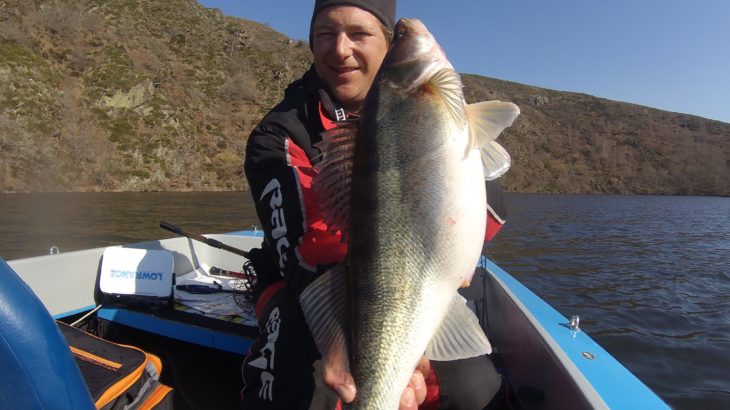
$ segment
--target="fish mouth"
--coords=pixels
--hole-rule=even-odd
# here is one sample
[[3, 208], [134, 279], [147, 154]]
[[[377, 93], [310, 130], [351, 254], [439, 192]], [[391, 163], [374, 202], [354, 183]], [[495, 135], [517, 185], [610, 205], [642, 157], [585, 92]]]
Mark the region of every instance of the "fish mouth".
[[390, 52], [390, 64], [396, 65], [405, 64], [417, 60], [430, 53], [436, 48], [440, 48], [431, 34], [426, 27], [420, 20], [416, 19], [401, 18], [396, 25], [394, 32], [394, 38]]
[[391, 86], [408, 90], [416, 89], [425, 83], [436, 72], [445, 68], [453, 68], [445, 55], [444, 51], [423, 23], [417, 19], [402, 18], [397, 23], [392, 44], [381, 67], [387, 73], [383, 74], [388, 80]]
[[401, 18], [397, 23], [395, 30], [396, 35], [400, 33], [415, 32], [424, 33], [428, 33], [426, 26], [418, 19]]

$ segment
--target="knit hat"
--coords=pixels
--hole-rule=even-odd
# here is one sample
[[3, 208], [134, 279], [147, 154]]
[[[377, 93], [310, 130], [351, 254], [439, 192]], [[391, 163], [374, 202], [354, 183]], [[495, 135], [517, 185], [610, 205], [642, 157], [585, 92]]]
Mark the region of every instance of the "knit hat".
[[315, 0], [314, 8], [310, 24], [309, 43], [311, 49], [313, 46], [313, 41], [311, 28], [315, 18], [319, 12], [326, 8], [339, 5], [346, 5], [359, 7], [369, 12], [375, 16], [392, 32], [395, 26], [396, 0]]

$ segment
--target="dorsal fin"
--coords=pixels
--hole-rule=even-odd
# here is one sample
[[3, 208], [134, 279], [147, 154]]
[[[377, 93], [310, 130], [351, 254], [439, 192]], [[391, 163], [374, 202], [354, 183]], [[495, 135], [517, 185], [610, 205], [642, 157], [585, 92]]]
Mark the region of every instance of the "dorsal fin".
[[355, 142], [358, 131], [359, 120], [350, 120], [341, 122], [334, 128], [322, 133], [322, 141], [315, 145], [320, 149], [320, 160], [316, 167], [318, 173], [313, 180], [312, 185], [320, 200], [320, 206], [324, 219], [330, 231], [341, 231], [342, 242], [346, 242], [349, 234], [349, 224], [351, 181]]
[[322, 356], [323, 363], [329, 368], [342, 373], [349, 373], [348, 337], [350, 326], [347, 317], [347, 297], [346, 268], [343, 261], [327, 271], [305, 288], [299, 297], [303, 315], [318, 349]]

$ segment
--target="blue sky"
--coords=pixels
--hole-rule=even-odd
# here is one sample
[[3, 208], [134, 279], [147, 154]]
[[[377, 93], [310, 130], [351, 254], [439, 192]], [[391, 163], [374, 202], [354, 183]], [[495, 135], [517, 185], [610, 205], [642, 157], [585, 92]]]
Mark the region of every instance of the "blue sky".
[[[457, 71], [481, 75], [555, 90], [580, 92], [600, 97], [639, 104], [670, 111], [693, 114], [730, 123], [730, 0], [453, 0], [447, 1], [399, 0], [397, 17], [414, 17], [422, 20], [440, 43]], [[199, 0], [204, 6], [219, 8], [226, 14], [264, 23], [294, 39], [307, 39], [313, 0]]]

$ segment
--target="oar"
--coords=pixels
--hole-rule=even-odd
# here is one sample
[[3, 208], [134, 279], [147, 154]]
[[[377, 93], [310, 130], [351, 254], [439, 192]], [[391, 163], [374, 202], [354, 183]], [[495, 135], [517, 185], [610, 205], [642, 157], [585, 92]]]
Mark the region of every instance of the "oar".
[[225, 244], [214, 239], [204, 237], [203, 235], [198, 234], [187, 231], [168, 222], [164, 221], [160, 221], [160, 227], [172, 232], [204, 243], [212, 247], [228, 251], [235, 254], [242, 256], [248, 259], [249, 257], [249, 253], [245, 251]]

